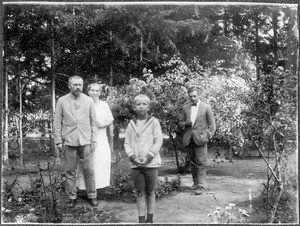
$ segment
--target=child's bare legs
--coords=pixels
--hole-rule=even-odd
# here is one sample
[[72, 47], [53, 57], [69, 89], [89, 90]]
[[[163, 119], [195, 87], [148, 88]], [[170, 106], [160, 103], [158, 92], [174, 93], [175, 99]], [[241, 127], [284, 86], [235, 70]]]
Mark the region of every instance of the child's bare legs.
[[153, 223], [153, 216], [155, 208], [155, 204], [156, 200], [155, 195], [155, 191], [148, 195], [147, 196], [145, 191], [142, 191], [137, 197], [137, 206], [138, 210], [139, 220], [140, 223], [144, 223], [145, 221], [146, 205], [147, 207], [147, 223]]
[[137, 192], [137, 198], [136, 196], [137, 201], [138, 215], [139, 219], [139, 223], [145, 223], [146, 202], [146, 198], [145, 177], [142, 170], [140, 169], [132, 169], [132, 176], [135, 188]]
[[145, 211], [146, 205], [146, 192], [144, 191], [142, 191], [137, 194], [137, 204], [139, 220], [139, 223], [144, 223], [145, 221], [145, 215], [146, 209]]
[[155, 197], [155, 192], [157, 185], [158, 172], [158, 168], [147, 168], [146, 177], [146, 182], [147, 206], [147, 216], [146, 223], [153, 223], [153, 216], [155, 209], [156, 198]]
[[147, 194], [147, 199], [146, 197], [147, 205], [147, 218], [146, 223], [153, 223], [153, 217], [155, 209], [156, 198], [155, 197], [155, 191], [151, 191], [153, 192], [149, 192], [149, 194]]
[[153, 223], [153, 216], [155, 209], [155, 191], [157, 186], [158, 168], [143, 168], [141, 169], [133, 169], [132, 172], [133, 179], [135, 187], [137, 191], [137, 205], [138, 209], [139, 221], [140, 223], [144, 223], [145, 221], [146, 205], [147, 207], [147, 218], [146, 222], [149, 223]]
[[148, 195], [147, 196], [147, 213], [150, 214], [154, 214], [156, 200], [155, 196], [155, 192], [152, 193]]

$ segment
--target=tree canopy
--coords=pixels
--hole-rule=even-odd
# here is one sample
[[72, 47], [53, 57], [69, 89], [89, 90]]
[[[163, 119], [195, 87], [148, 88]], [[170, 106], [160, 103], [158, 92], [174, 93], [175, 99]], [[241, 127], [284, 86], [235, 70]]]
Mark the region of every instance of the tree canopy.
[[[297, 12], [296, 7], [279, 5], [156, 5], [152, 4], [142, 5], [74, 4], [45, 5], [41, 4], [9, 4], [4, 5], [3, 23], [4, 41], [4, 59], [9, 88], [9, 105], [12, 110], [18, 110], [20, 101], [16, 93], [22, 92], [22, 104], [24, 112], [33, 112], [37, 110], [51, 111], [51, 102], [47, 101], [51, 98], [51, 83], [55, 78], [56, 98], [68, 92], [67, 82], [69, 76], [77, 74], [83, 77], [86, 84], [95, 81], [114, 87], [127, 85], [132, 78], [143, 79], [143, 70], [150, 70], [155, 78], [164, 75], [169, 71], [176, 68], [178, 64], [168, 64], [175, 56], [185, 63], [190, 71], [200, 76], [229, 76], [234, 74], [248, 81], [259, 80], [262, 73], [268, 73], [269, 68], [273, 66], [282, 66], [286, 69], [296, 70], [297, 42], [296, 22]], [[15, 81], [21, 81], [21, 88]]]

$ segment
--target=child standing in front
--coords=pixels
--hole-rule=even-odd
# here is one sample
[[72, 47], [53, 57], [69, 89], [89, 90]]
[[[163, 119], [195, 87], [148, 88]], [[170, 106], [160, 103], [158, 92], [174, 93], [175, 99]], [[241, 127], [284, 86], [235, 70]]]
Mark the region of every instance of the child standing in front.
[[[133, 108], [136, 114], [136, 118], [132, 119], [127, 126], [124, 147], [125, 145], [125, 150], [132, 164], [132, 176], [135, 188], [137, 192], [137, 204], [139, 220], [139, 223], [153, 223], [153, 217], [155, 206], [155, 191], [157, 186], [158, 170], [161, 164], [161, 158], [159, 152], [163, 142], [163, 136], [160, 124], [158, 119], [149, 115], [149, 109], [150, 101], [149, 97], [143, 94], [138, 94], [134, 99]], [[146, 211], [146, 205], [147, 207], [147, 220], [145, 215]]]

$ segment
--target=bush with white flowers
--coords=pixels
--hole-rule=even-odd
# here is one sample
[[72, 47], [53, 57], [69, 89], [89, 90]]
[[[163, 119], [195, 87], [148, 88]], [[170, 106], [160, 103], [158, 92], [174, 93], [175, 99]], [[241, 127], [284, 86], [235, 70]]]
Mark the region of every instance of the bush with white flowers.
[[208, 214], [211, 220], [211, 223], [245, 223], [249, 222], [249, 217], [250, 217], [247, 212], [247, 211], [237, 207], [234, 203], [229, 203], [225, 208], [217, 207], [216, 206], [216, 210], [213, 212]]

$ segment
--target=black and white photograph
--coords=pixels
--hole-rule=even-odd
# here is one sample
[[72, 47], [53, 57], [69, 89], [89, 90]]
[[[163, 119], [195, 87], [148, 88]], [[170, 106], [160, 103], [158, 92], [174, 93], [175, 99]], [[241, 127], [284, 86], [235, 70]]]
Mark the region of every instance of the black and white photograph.
[[236, 1], [71, 1], [4, 1], [0, 3], [1, 11], [0, 41], [1, 45], [0, 107], [1, 181], [1, 224], [96, 224], [186, 224], [220, 224], [263, 225], [278, 224], [299, 225], [299, 177], [298, 132], [299, 50], [300, 6], [297, 0]]

